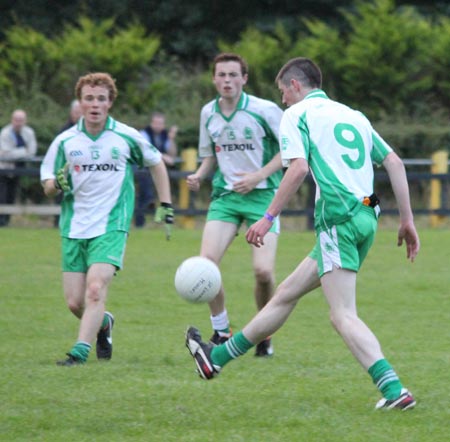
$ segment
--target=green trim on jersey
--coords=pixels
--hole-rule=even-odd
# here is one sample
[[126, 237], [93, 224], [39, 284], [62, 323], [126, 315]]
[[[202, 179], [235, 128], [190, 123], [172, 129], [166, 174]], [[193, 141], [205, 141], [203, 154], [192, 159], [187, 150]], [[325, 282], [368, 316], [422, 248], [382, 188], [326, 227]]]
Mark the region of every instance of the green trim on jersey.
[[384, 160], [388, 154], [392, 151], [387, 144], [377, 133], [373, 133], [372, 136], [373, 144], [373, 148], [371, 153], [371, 157], [372, 161], [376, 163], [377, 165], [381, 165]]
[[104, 128], [99, 134], [95, 135], [89, 133], [86, 129], [84, 116], [80, 118], [77, 124], [77, 129], [82, 132], [89, 138], [93, 141], [95, 141], [100, 138], [103, 133], [108, 130], [114, 131], [116, 127], [116, 122], [111, 116], [107, 116], [107, 117]]
[[[70, 226], [70, 221], [72, 218], [74, 211], [73, 206], [74, 202], [74, 198], [71, 192], [67, 192], [69, 193], [64, 193], [64, 197], [61, 202], [61, 214], [65, 214], [59, 217], [59, 226], [61, 231], [69, 230]], [[54, 173], [56, 177], [57, 171], [64, 167], [67, 162], [67, 160], [64, 149], [66, 141], [71, 139], [74, 137], [72, 136], [65, 139], [59, 144], [54, 164]], [[67, 178], [70, 188], [72, 188], [72, 181], [71, 176], [69, 171]]]
[[306, 101], [306, 99], [317, 98], [322, 98], [329, 99], [329, 98], [325, 92], [323, 90], [319, 89], [312, 90], [314, 91], [309, 92], [305, 98]]
[[[114, 133], [121, 137], [126, 141], [130, 148], [130, 158], [129, 162], [137, 165], [140, 167], [144, 167], [144, 158], [143, 153], [139, 146], [134, 139], [126, 134], [117, 131]], [[158, 151], [154, 146], [150, 144], [150, 148], [155, 151]]]
[[120, 196], [111, 210], [109, 214], [106, 231], [108, 232], [113, 231], [128, 231], [134, 211], [135, 195], [133, 172], [131, 165], [127, 163], [125, 175], [120, 192]]
[[[221, 97], [219, 94], [216, 98], [216, 100], [214, 106], [214, 112], [218, 113], [222, 116], [225, 121], [230, 122], [234, 117], [236, 113], [240, 110], [245, 110], [249, 102], [249, 95], [244, 92], [242, 92], [238, 102], [234, 111], [229, 117], [225, 116], [222, 112], [219, 103], [219, 101]], [[207, 121], [207, 125], [210, 120], [213, 116], [212, 114], [211, 116]]]
[[340, 182], [332, 169], [328, 166], [327, 161], [321, 156], [317, 147], [311, 141], [311, 151], [313, 152], [310, 156], [310, 166], [313, 174], [320, 187], [320, 197], [316, 200], [315, 209], [315, 218], [316, 226], [327, 229], [332, 225], [341, 223], [351, 218], [361, 209], [362, 205], [360, 201]]

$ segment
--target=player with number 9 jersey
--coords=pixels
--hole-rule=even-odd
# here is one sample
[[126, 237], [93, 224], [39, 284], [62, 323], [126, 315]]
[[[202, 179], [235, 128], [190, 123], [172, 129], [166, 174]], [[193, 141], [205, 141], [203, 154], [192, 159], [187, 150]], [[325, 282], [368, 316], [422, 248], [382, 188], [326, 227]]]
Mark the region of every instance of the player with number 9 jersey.
[[362, 113], [330, 99], [323, 90], [315, 89], [308, 94], [305, 99], [293, 105], [284, 112], [280, 127], [280, 139], [282, 162], [287, 167], [291, 158], [303, 158], [307, 161], [316, 184], [315, 227], [323, 229], [350, 219], [360, 208], [364, 197], [373, 194], [373, 163], [380, 165], [392, 149], [376, 132], [369, 121]]

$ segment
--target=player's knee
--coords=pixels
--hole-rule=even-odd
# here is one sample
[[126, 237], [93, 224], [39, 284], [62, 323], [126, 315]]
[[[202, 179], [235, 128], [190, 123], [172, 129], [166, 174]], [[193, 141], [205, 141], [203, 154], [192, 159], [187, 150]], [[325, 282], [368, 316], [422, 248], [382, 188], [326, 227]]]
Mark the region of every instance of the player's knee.
[[286, 306], [290, 305], [290, 308], [293, 309], [297, 303], [298, 298], [294, 296], [290, 287], [286, 283], [281, 283], [277, 288], [271, 300], [272, 304], [275, 306]]
[[103, 292], [104, 286], [100, 281], [93, 281], [88, 284], [86, 291], [86, 302], [93, 303], [97, 303], [101, 301]]
[[260, 284], [264, 284], [273, 283], [274, 279], [274, 277], [272, 269], [263, 267], [257, 267], [254, 269], [254, 273], [256, 281]]
[[340, 310], [336, 311], [330, 310], [330, 320], [332, 325], [336, 330], [340, 334], [349, 327], [351, 326], [353, 319], [354, 315], [350, 312], [345, 310]]
[[67, 301], [67, 306], [69, 309], [76, 317], [81, 318], [84, 308], [84, 306], [75, 300], [70, 299], [68, 300]]

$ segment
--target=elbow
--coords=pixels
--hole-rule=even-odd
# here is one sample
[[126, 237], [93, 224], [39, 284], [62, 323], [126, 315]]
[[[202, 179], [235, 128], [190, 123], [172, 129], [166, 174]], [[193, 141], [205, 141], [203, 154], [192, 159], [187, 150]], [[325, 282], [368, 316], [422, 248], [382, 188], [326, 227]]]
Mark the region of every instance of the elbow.
[[309, 167], [308, 163], [305, 159], [301, 158], [298, 158], [294, 160], [291, 160], [291, 164], [290, 167], [292, 167], [294, 161], [295, 165], [295, 170], [297, 175], [303, 179], [309, 172]]
[[403, 163], [400, 157], [394, 152], [390, 152], [386, 157], [384, 161], [385, 165], [388, 164], [399, 167], [404, 167]]

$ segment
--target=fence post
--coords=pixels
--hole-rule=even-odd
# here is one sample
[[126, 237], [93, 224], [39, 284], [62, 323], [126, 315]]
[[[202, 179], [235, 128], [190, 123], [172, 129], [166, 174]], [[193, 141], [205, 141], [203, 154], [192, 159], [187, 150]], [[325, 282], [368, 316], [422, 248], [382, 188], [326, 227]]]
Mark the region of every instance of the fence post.
[[[183, 171], [195, 171], [197, 167], [197, 149], [193, 148], [184, 148], [181, 153], [182, 162], [181, 169]], [[179, 183], [179, 207], [182, 209], [189, 209], [190, 205], [190, 191], [186, 183], [185, 179], [181, 179]], [[182, 216], [181, 219], [181, 225], [183, 228], [192, 229], [195, 227], [195, 218], [192, 216]]]
[[[443, 150], [439, 150], [432, 154], [432, 158], [431, 174], [446, 174], [448, 171], [448, 152]], [[430, 179], [430, 209], [433, 210], [442, 208], [442, 181], [438, 179]], [[439, 227], [444, 223], [445, 217], [442, 215], [431, 214], [430, 217], [430, 223], [431, 227]]]

